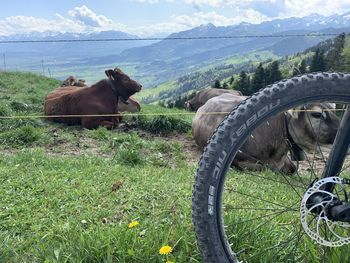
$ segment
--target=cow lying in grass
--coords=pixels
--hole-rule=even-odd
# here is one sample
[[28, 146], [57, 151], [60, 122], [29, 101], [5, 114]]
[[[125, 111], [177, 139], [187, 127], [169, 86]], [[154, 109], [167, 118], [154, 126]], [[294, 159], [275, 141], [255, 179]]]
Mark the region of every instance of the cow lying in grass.
[[198, 92], [196, 94], [192, 99], [188, 100], [185, 104], [186, 108], [191, 111], [196, 111], [202, 106], [210, 99], [217, 96], [227, 93], [239, 96], [240, 96], [244, 95], [239, 91], [235, 90], [222, 89], [212, 88], [206, 88], [208, 89], [201, 90]]
[[[118, 105], [120, 101], [127, 103], [130, 96], [141, 90], [142, 86], [137, 82], [129, 77], [119, 69], [115, 68], [114, 70], [110, 69], [105, 71], [108, 78], [100, 81], [90, 87], [71, 88], [71, 87], [60, 88], [59, 92], [50, 94], [45, 98], [44, 111], [46, 116], [55, 115], [99, 115], [118, 114]], [[50, 118], [50, 120], [71, 125], [80, 125], [86, 128], [95, 128], [99, 126], [103, 126], [110, 129], [116, 127], [121, 119], [115, 116], [97, 116], [95, 117], [89, 116], [66, 117]]]
[[[65, 80], [62, 85], [62, 86], [51, 92], [45, 97], [45, 100], [49, 100], [54, 98], [58, 98], [65, 95], [76, 91], [80, 89], [87, 88], [88, 86], [84, 84], [84, 86], [80, 86], [86, 81], [81, 79], [77, 81], [73, 76], [71, 76]], [[120, 112], [129, 112], [133, 113], [138, 112], [141, 110], [141, 106], [137, 100], [131, 97], [124, 104], [123, 100], [118, 102], [117, 111]], [[70, 84], [72, 84], [67, 86], [68, 82]]]
[[[233, 161], [233, 165], [238, 168], [259, 171], [267, 167], [271, 168], [272, 170], [290, 174], [295, 173], [297, 169], [288, 154], [290, 152], [294, 160], [302, 160], [304, 151], [314, 151], [317, 144], [316, 150], [320, 150], [329, 149], [335, 138], [340, 121], [333, 110], [336, 105], [326, 104], [310, 104], [302, 107], [307, 111], [290, 111], [279, 114], [271, 118], [265, 123], [256, 128], [243, 145]], [[222, 121], [226, 114], [207, 115], [202, 113], [215, 112], [230, 112], [241, 102], [247, 98], [243, 96], [237, 96], [230, 94], [224, 94], [211, 99], [197, 111], [192, 123], [192, 133], [195, 140], [198, 145], [203, 148], [214, 131]]]
[[81, 79], [77, 80], [74, 76], [69, 76], [64, 82], [63, 80], [62, 87], [75, 86], [80, 87], [84, 87], [88, 85], [85, 84], [85, 80]]

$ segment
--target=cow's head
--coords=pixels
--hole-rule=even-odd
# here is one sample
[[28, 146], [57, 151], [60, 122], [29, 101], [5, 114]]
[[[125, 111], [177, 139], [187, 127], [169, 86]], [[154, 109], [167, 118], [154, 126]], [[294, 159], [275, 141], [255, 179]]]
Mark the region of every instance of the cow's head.
[[325, 103], [319, 103], [317, 104], [310, 104], [299, 107], [287, 112], [290, 117], [288, 128], [289, 132], [296, 144], [303, 148], [304, 150], [309, 151], [329, 150], [333, 144], [341, 120], [335, 115], [335, 104]]
[[77, 80], [74, 76], [69, 76], [62, 84], [63, 88], [65, 86], [73, 86], [84, 87], [86, 86], [85, 81], [86, 80], [81, 79]]
[[113, 88], [118, 95], [121, 100], [125, 103], [127, 103], [128, 98], [135, 93], [140, 91], [142, 87], [139, 83], [132, 79], [118, 68], [114, 68], [116, 69], [110, 69], [105, 71], [105, 73], [112, 84]]
[[75, 84], [75, 86], [83, 87], [87, 86], [86, 83], [87, 82], [83, 79], [79, 79]]
[[141, 110], [141, 107], [138, 101], [131, 97], [127, 100], [127, 104], [120, 102], [118, 105], [118, 111], [121, 112], [129, 112], [133, 113], [142, 111]]
[[75, 86], [76, 80], [74, 76], [69, 76], [64, 82], [63, 80], [62, 86]]

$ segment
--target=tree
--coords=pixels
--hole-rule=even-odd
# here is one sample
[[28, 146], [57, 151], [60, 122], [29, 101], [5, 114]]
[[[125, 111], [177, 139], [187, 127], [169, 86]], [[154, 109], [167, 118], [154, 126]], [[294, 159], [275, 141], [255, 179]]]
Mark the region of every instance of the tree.
[[282, 79], [282, 74], [279, 68], [279, 62], [277, 61], [273, 61], [267, 68], [265, 73], [266, 77], [266, 84], [268, 85], [273, 83]]
[[216, 80], [214, 85], [213, 88], [219, 88], [217, 89], [221, 88], [221, 85], [219, 80]]
[[251, 93], [253, 93], [265, 87], [266, 85], [266, 79], [265, 70], [262, 65], [262, 63], [261, 62], [255, 71], [254, 74], [252, 78], [251, 89]]
[[232, 86], [234, 82], [235, 78], [234, 80], [234, 76], [231, 76], [230, 81], [229, 79], [229, 84]]
[[222, 89], [228, 89], [229, 87], [227, 83], [228, 82], [224, 82], [222, 86]]
[[291, 75], [296, 76], [301, 74], [305, 74], [307, 71], [306, 65], [306, 61], [304, 58], [299, 65], [300, 66], [294, 66], [293, 70], [293, 74]]
[[340, 70], [349, 72], [350, 70], [350, 45], [346, 45], [342, 53], [343, 61], [342, 65], [340, 69]]
[[315, 53], [313, 57], [312, 58], [310, 69], [310, 72], [313, 72], [326, 71], [326, 63], [325, 58], [324, 51], [323, 51], [318, 48]]
[[299, 70], [301, 74], [305, 74], [307, 71], [306, 61], [307, 60], [303, 59], [300, 64], [299, 69]]
[[345, 46], [345, 34], [343, 33], [335, 38], [334, 41], [333, 48], [329, 50], [326, 57], [327, 69], [328, 70], [338, 70], [342, 67], [343, 61], [342, 53]]
[[250, 95], [251, 93], [250, 81], [249, 77], [245, 71], [241, 71], [241, 72], [239, 76], [239, 81], [238, 79], [236, 90], [242, 91], [243, 95]]

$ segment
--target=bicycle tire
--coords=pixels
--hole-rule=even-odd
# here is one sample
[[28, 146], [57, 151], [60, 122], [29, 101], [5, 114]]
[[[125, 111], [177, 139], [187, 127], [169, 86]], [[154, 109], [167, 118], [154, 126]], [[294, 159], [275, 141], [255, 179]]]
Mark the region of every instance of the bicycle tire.
[[225, 234], [221, 212], [222, 192], [226, 173], [238, 149], [244, 142], [250, 131], [270, 117], [295, 105], [312, 101], [326, 101], [330, 99], [343, 103], [350, 104], [350, 74], [344, 73], [326, 73], [312, 73], [298, 76], [275, 83], [256, 93], [244, 101], [228, 114], [213, 134], [208, 143], [199, 162], [193, 187], [192, 204], [192, 217], [198, 245], [201, 251], [204, 262], [227, 263], [234, 263], [239, 262], [236, 256], [237, 251], [232, 251]]

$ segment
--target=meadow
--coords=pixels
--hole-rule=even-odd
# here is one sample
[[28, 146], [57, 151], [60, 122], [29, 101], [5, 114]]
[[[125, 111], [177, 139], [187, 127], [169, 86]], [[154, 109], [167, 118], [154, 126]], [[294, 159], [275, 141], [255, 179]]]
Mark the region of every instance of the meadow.
[[[1, 150], [0, 167], [0, 240], [0, 262], [164, 262], [168, 260], [179, 262], [200, 262], [200, 256], [196, 244], [191, 221], [191, 192], [196, 165], [200, 152], [195, 150], [189, 131], [192, 116], [186, 115], [164, 117], [151, 115], [138, 117], [132, 116], [125, 117], [124, 122], [119, 128], [112, 131], [102, 128], [91, 130], [54, 124], [42, 119], [2, 119], [0, 129], [0, 146]], [[0, 116], [17, 116], [42, 115], [44, 96], [59, 85], [59, 81], [29, 73], [0, 73]], [[142, 113], [168, 112], [177, 115], [185, 112], [180, 110], [169, 110], [155, 106], [145, 106]], [[173, 252], [168, 256], [159, 254], [159, 249], [167, 244], [173, 248]]]
[[[201, 152], [196, 146], [191, 134], [191, 122], [193, 115], [185, 110], [168, 109], [155, 105], [142, 105], [141, 114], [124, 116], [123, 123], [115, 130], [101, 128], [90, 130], [75, 126], [67, 126], [50, 122], [40, 117], [43, 113], [43, 101], [46, 94], [60, 85], [60, 81], [30, 73], [0, 72], [0, 240], [0, 262], [12, 263], [25, 262], [127, 262], [202, 262], [191, 219], [192, 187]], [[310, 240], [301, 228], [299, 210], [300, 199], [309, 183], [309, 177], [285, 177], [267, 170], [263, 173], [238, 172], [232, 169], [228, 175], [223, 198], [223, 215], [228, 238], [245, 262], [346, 262], [349, 250], [346, 246], [339, 249], [321, 249]], [[172, 251], [161, 255], [162, 250], [170, 247]], [[10, 116], [20, 116], [13, 119], [5, 119]], [[290, 207], [284, 210], [280, 203]]]

